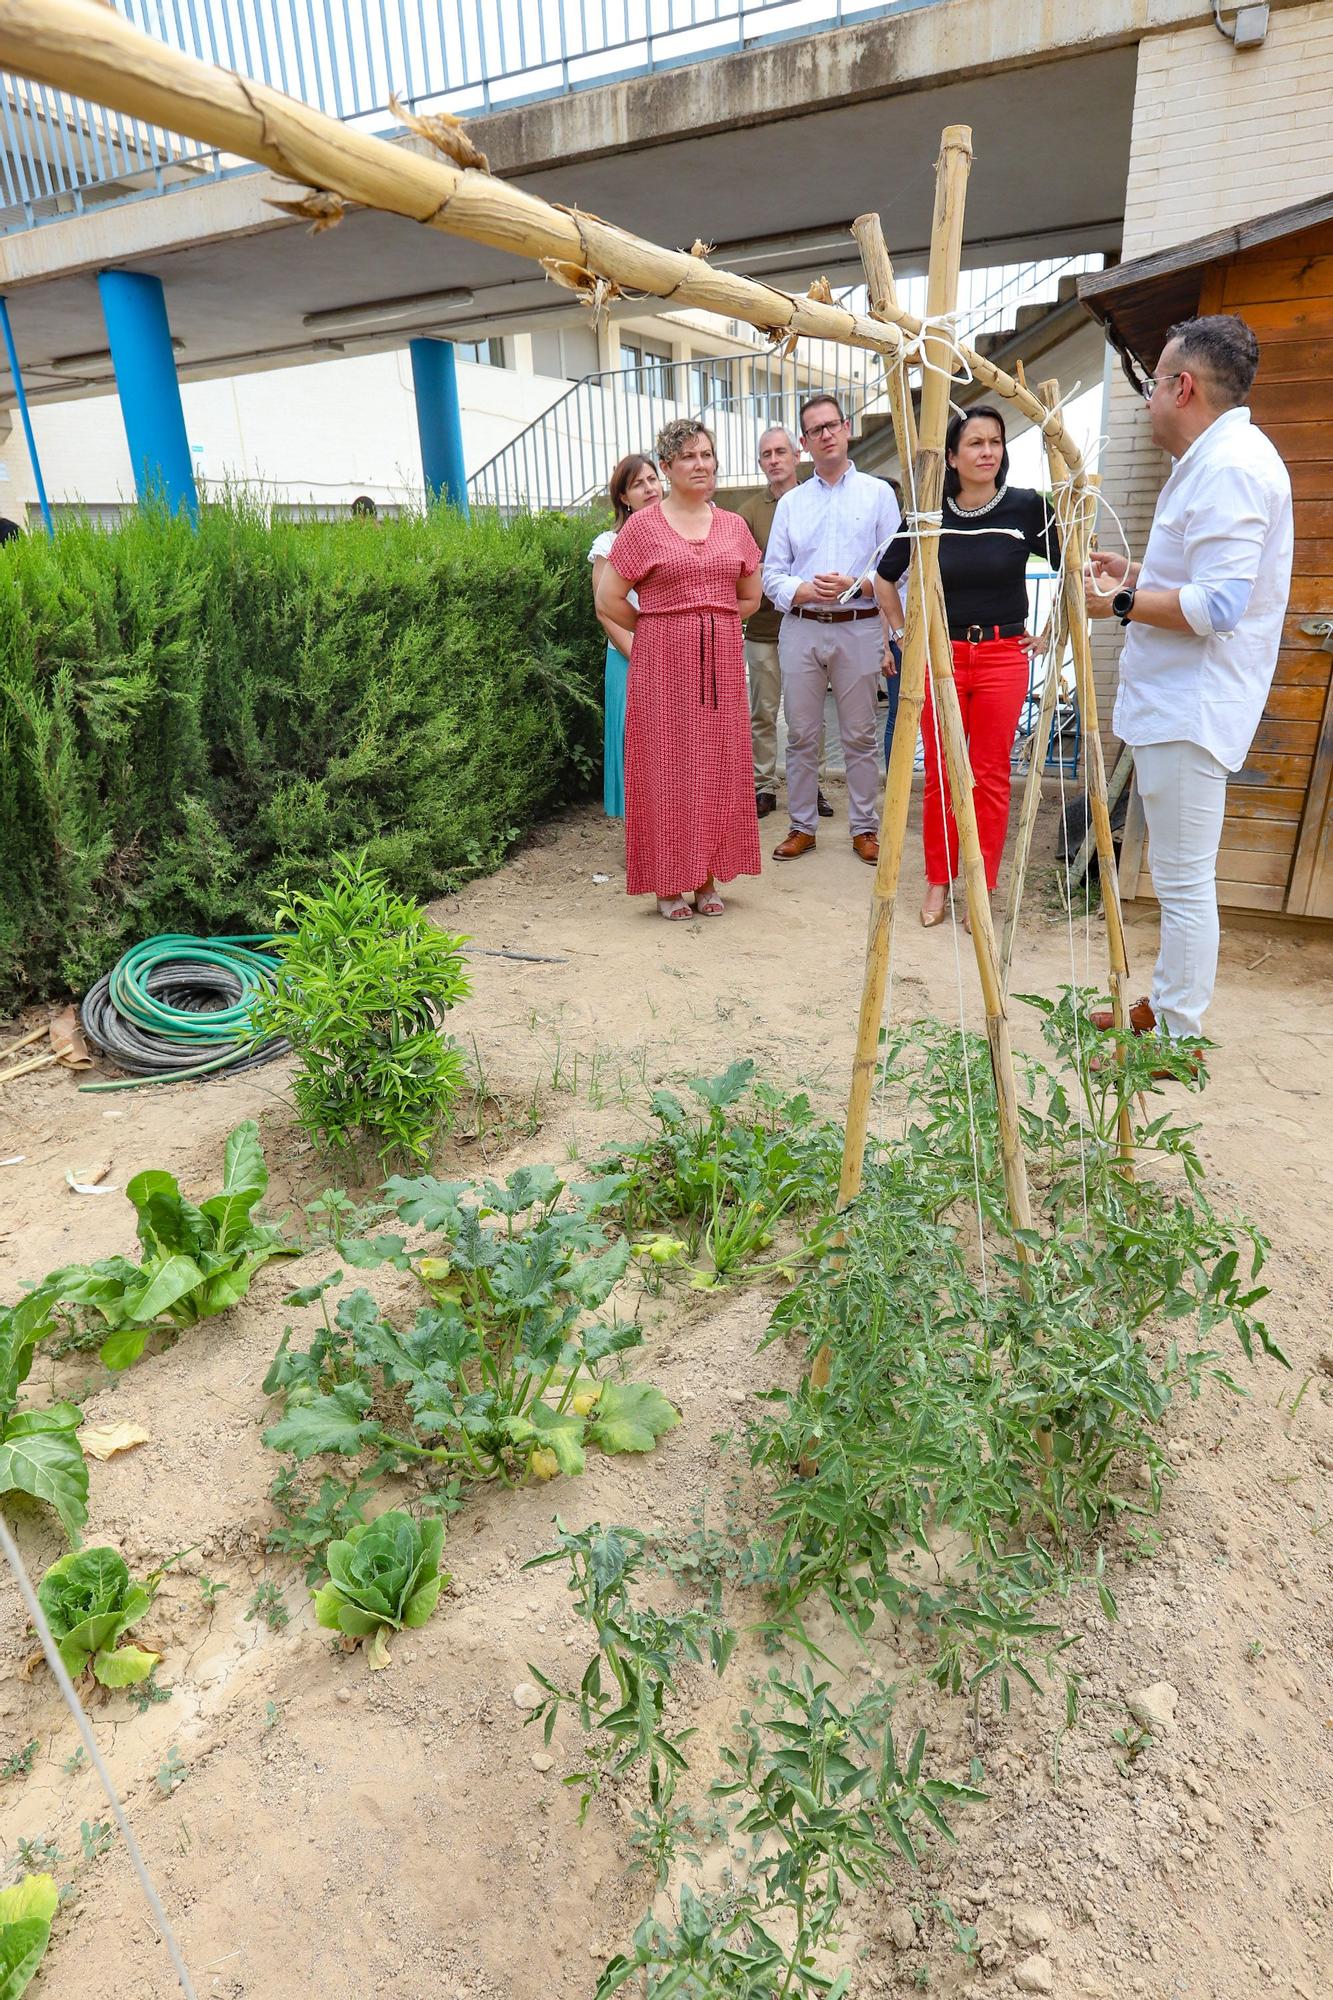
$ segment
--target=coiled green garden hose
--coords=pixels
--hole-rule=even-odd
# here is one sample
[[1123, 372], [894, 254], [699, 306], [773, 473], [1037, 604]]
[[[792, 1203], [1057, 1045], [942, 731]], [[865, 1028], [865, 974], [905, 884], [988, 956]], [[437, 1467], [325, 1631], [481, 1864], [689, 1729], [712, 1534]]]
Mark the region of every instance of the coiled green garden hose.
[[273, 942], [264, 933], [206, 938], [163, 933], [134, 946], [88, 992], [79, 1010], [88, 1041], [130, 1075], [120, 1080], [81, 1085], [84, 1092], [102, 1092], [250, 1068], [288, 1052], [289, 1042], [278, 1037], [258, 1038], [250, 1024], [257, 1000], [275, 988], [279, 961], [272, 953], [251, 948]]

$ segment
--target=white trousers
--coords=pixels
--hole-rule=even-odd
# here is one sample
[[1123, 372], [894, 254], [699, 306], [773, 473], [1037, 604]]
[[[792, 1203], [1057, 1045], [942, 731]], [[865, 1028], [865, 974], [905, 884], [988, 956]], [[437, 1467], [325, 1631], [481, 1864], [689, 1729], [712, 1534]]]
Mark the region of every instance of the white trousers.
[[1135, 773], [1147, 828], [1152, 881], [1161, 909], [1160, 945], [1150, 998], [1159, 1026], [1172, 1037], [1198, 1037], [1215, 985], [1219, 940], [1215, 869], [1225, 813], [1227, 770], [1203, 747], [1184, 740], [1135, 747]]

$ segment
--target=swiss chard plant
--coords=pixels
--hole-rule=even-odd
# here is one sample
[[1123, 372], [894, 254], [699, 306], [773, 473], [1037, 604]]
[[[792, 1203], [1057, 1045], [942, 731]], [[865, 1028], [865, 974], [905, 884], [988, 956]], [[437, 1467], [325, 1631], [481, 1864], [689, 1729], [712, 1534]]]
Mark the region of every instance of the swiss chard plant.
[[52, 1329], [49, 1302], [34, 1291], [12, 1307], [0, 1307], [0, 1496], [18, 1491], [54, 1507], [71, 1542], [77, 1545], [87, 1516], [88, 1471], [77, 1433], [83, 1419], [79, 1407], [64, 1400], [43, 1408], [18, 1408], [19, 1391], [30, 1374], [37, 1342]]
[[122, 1557], [110, 1547], [96, 1547], [67, 1555], [48, 1567], [38, 1587], [38, 1598], [67, 1671], [74, 1680], [89, 1669], [101, 1685], [118, 1689], [147, 1679], [161, 1655], [120, 1640], [146, 1615], [152, 1604], [161, 1572], [151, 1576], [145, 1584], [135, 1584]]
[[0, 2000], [19, 2000], [36, 1974], [47, 1947], [60, 1896], [55, 1880], [49, 1873], [26, 1874], [17, 1884], [0, 1892]]
[[325, 1555], [329, 1581], [314, 1594], [317, 1623], [355, 1640], [369, 1639], [368, 1660], [371, 1669], [381, 1669], [391, 1664], [387, 1644], [390, 1633], [425, 1625], [450, 1577], [439, 1567], [446, 1531], [438, 1519], [418, 1522], [405, 1512], [394, 1510], [352, 1528], [345, 1539], [330, 1541]]
[[245, 1297], [256, 1272], [271, 1258], [298, 1255], [300, 1247], [285, 1239], [281, 1226], [260, 1221], [255, 1214], [269, 1183], [257, 1125], [249, 1120], [237, 1126], [226, 1140], [222, 1188], [197, 1205], [184, 1197], [173, 1174], [153, 1168], [133, 1176], [125, 1190], [136, 1211], [140, 1262], [117, 1256], [52, 1272], [34, 1294], [55, 1308], [73, 1312], [108, 1329], [99, 1352], [107, 1367], [120, 1371], [139, 1359], [154, 1327], [183, 1328], [226, 1311]]

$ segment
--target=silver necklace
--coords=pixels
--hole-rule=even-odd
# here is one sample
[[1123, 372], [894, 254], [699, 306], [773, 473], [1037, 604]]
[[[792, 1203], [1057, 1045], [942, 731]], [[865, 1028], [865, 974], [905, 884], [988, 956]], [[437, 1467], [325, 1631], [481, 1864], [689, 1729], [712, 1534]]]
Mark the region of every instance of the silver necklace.
[[965, 519], [977, 518], [990, 512], [1004, 498], [1008, 487], [1001, 485], [990, 500], [975, 508], [962, 508], [951, 495], [947, 497], [947, 504], [954, 514]]

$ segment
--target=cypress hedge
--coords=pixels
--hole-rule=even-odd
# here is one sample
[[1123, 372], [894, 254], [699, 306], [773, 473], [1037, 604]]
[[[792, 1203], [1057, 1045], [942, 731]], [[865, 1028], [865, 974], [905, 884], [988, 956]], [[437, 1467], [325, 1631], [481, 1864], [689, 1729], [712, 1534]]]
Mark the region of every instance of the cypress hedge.
[[337, 851], [365, 849], [401, 891], [425, 897], [493, 867], [539, 815], [588, 793], [600, 767], [602, 637], [593, 616], [586, 552], [593, 524], [560, 516], [466, 521], [445, 510], [398, 521], [271, 525], [241, 504], [206, 509], [199, 528], [146, 512], [109, 534], [81, 524], [8, 544], [0, 553], [0, 1005], [83, 989], [134, 940], [161, 931], [258, 931], [272, 920], [272, 890], [317, 884]]

